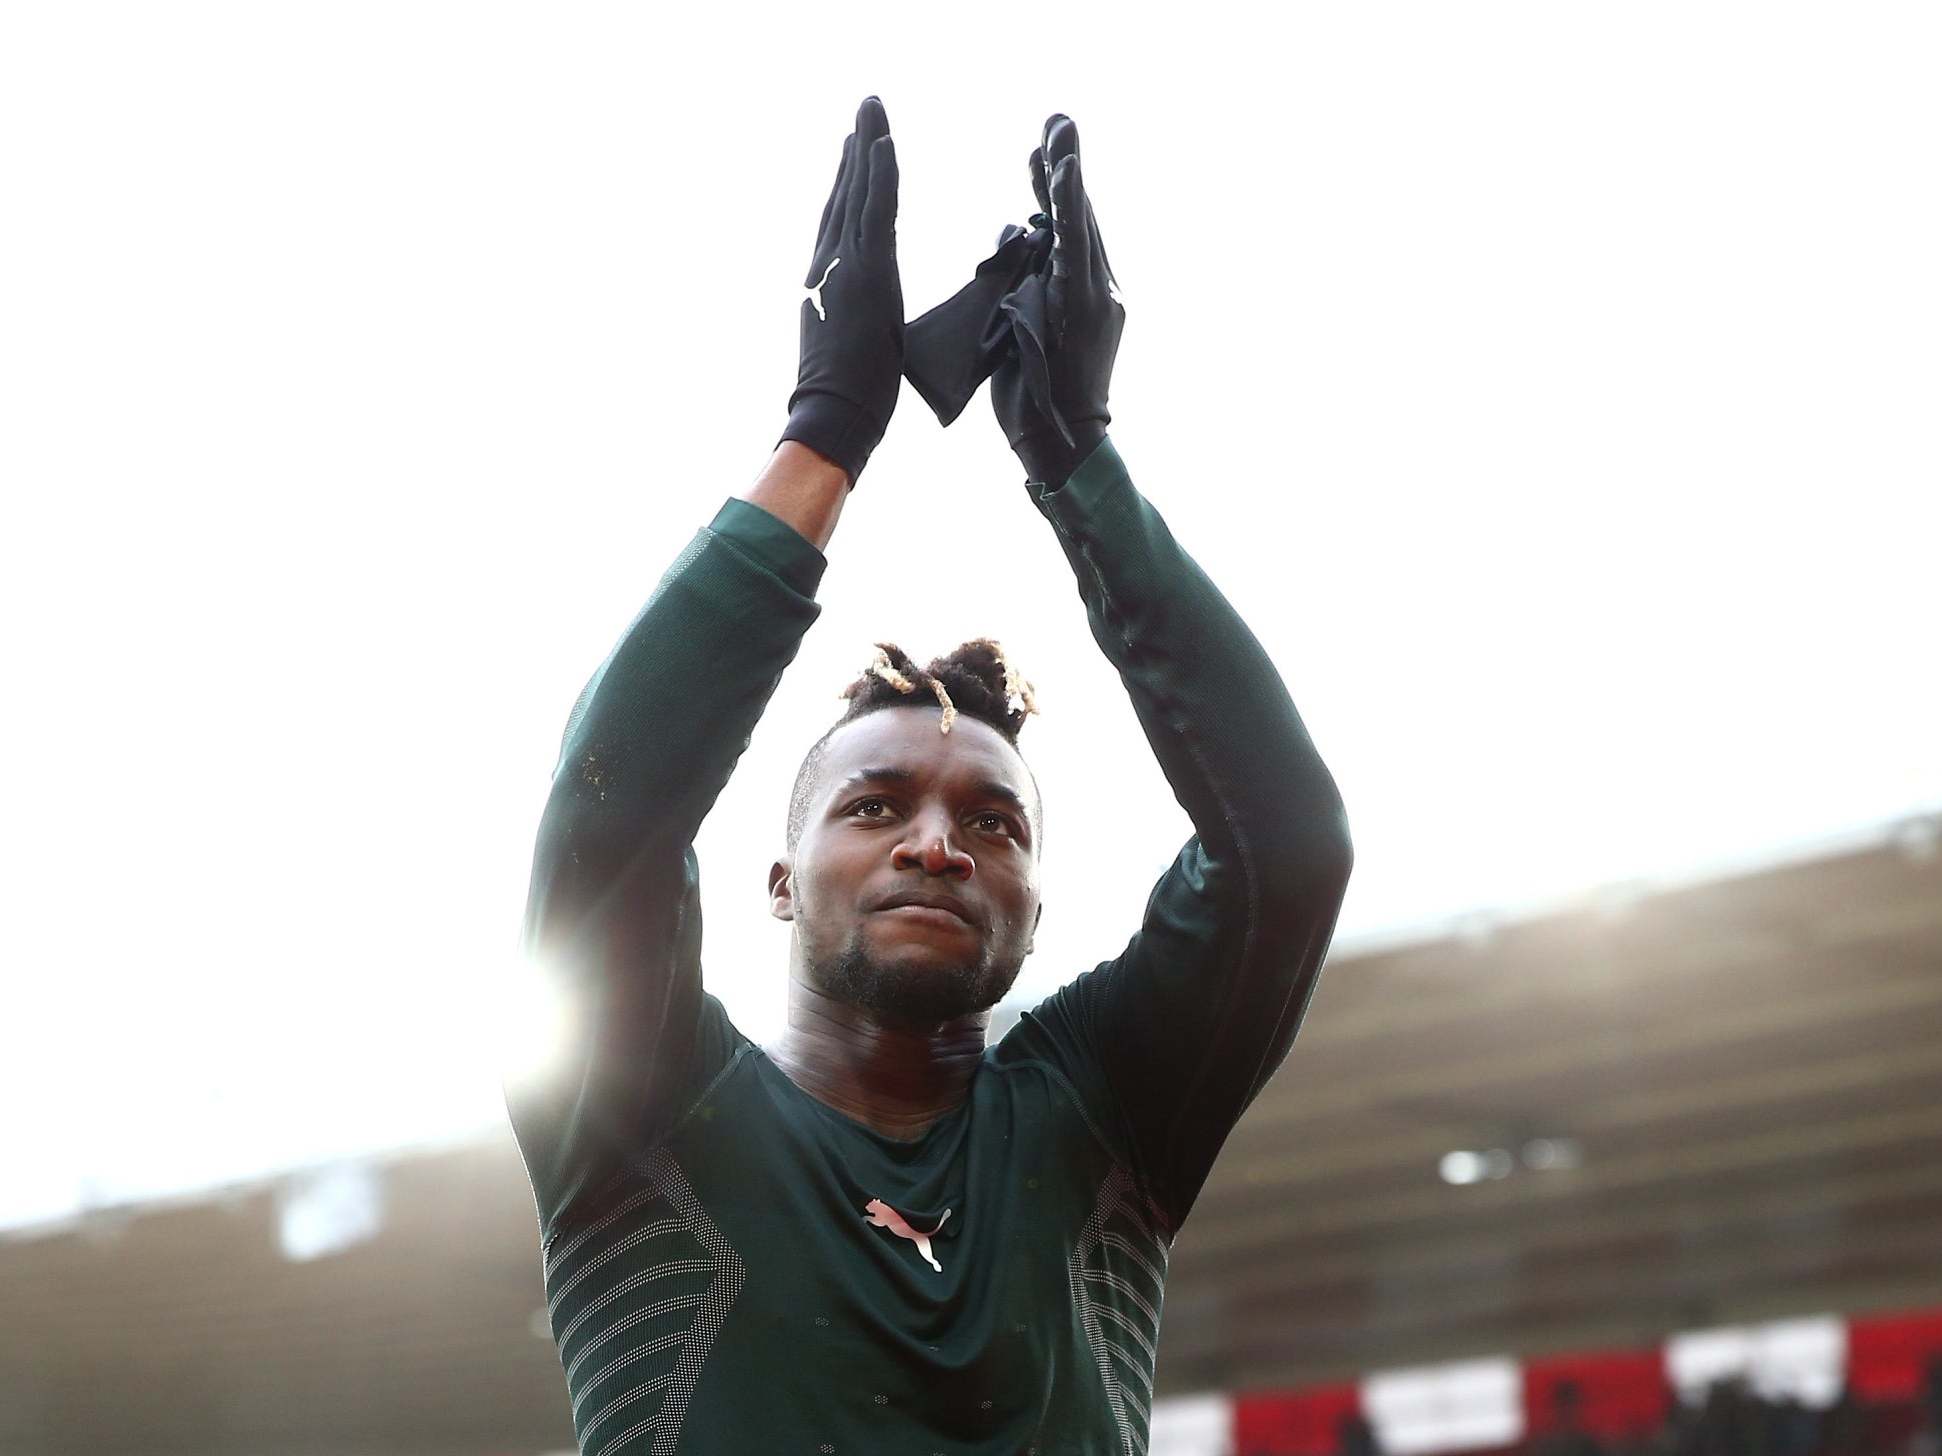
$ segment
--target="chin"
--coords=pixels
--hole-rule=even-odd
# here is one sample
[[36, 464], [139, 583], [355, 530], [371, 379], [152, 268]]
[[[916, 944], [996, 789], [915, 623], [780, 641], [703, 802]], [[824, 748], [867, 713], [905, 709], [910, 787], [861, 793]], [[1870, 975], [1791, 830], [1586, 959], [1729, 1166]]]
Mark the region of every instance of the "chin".
[[826, 966], [816, 967], [814, 981], [824, 993], [888, 1021], [913, 1025], [933, 1025], [990, 1010], [1001, 1001], [1018, 975], [1019, 966], [1004, 967], [991, 964], [984, 952], [968, 963], [962, 960], [947, 964], [910, 964], [903, 956], [888, 964], [853, 944], [847, 952]]

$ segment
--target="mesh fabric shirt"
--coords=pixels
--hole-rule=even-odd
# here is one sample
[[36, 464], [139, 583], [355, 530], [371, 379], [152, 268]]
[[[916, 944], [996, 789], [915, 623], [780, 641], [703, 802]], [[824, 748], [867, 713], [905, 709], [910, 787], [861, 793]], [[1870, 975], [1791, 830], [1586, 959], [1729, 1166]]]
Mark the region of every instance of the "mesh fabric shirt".
[[1285, 1056], [1314, 989], [1353, 859], [1340, 797], [1260, 643], [1134, 486], [1109, 437], [1061, 488], [1025, 487], [1070, 562], [1094, 639], [1121, 676], [1141, 726], [1195, 831], [1155, 883], [1140, 924], [985, 1050], [964, 1101], [911, 1142], [888, 1138], [802, 1092], [704, 990], [696, 837], [811, 623], [826, 558], [788, 525], [749, 502], [731, 498], [679, 555], [574, 708], [539, 833], [526, 922], [527, 951], [575, 1008], [570, 1054], [541, 1079], [506, 1086], [508, 1108], [536, 1196], [547, 1304], [582, 1453], [842, 1456], [1085, 1456], [1146, 1451], [1169, 1250], [1231, 1128]]

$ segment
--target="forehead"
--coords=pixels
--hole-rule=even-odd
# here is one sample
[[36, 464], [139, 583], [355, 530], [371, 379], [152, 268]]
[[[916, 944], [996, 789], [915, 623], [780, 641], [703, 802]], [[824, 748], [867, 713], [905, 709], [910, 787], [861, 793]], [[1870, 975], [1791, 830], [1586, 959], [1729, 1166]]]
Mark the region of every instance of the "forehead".
[[823, 772], [825, 792], [834, 792], [855, 774], [866, 769], [891, 768], [912, 770], [928, 778], [942, 777], [971, 783], [989, 779], [1013, 787], [1023, 802], [1030, 804], [1035, 796], [1027, 770], [1015, 749], [991, 726], [960, 713], [947, 735], [939, 732], [942, 708], [896, 708], [876, 711], [842, 726], [826, 744]]

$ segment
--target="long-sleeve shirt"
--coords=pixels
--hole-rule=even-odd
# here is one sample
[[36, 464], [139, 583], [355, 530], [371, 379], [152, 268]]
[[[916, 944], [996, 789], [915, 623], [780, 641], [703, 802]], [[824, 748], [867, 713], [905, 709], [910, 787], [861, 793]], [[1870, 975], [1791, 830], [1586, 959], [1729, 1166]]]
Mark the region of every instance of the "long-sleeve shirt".
[[1228, 1132], [1285, 1057], [1316, 984], [1353, 861], [1342, 802], [1270, 658], [1133, 483], [1109, 437], [1062, 487], [1026, 486], [1070, 562], [1093, 636], [1114, 667], [1194, 832], [1159, 878], [1125, 948], [1064, 984], [982, 1054], [964, 1101], [911, 1142], [886, 1137], [802, 1092], [703, 990], [696, 836], [811, 623], [826, 558], [792, 528], [747, 501], [730, 499], [679, 555], [574, 708], [539, 832], [526, 924], [526, 951], [575, 1008], [570, 1051], [546, 1078], [506, 1088], [509, 1111], [536, 1195], [547, 1301], [582, 1453], [814, 1453], [819, 1456], [1145, 1452], [1167, 1256]]

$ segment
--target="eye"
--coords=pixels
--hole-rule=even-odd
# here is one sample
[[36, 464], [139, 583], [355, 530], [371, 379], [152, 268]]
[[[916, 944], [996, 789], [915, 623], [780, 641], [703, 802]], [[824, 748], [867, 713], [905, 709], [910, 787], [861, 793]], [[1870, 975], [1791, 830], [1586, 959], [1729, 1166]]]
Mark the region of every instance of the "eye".
[[[888, 808], [887, 801], [877, 797], [861, 799], [851, 806], [850, 814], [858, 814], [866, 805], [875, 804]], [[864, 816], [873, 818], [883, 816]]]
[[1008, 834], [1015, 834], [1011, 821], [1005, 816], [995, 811], [982, 811], [976, 816], [979, 821], [990, 819], [998, 821], [998, 827]]

